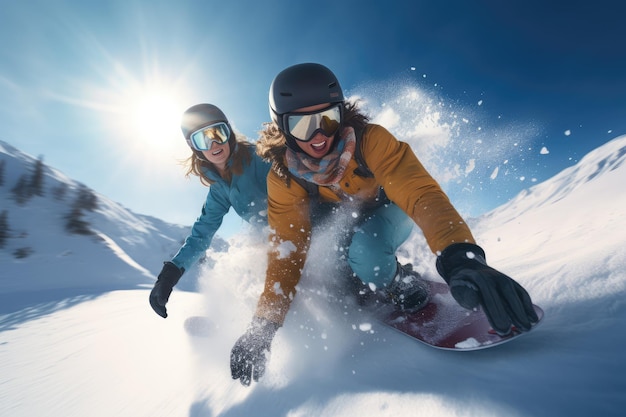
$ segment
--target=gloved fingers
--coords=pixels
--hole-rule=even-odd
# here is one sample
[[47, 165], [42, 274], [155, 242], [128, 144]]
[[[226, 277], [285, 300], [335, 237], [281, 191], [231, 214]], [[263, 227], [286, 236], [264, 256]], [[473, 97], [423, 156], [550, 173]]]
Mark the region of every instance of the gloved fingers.
[[493, 282], [488, 276], [489, 271], [478, 271], [471, 269], [461, 269], [450, 279], [450, 289], [451, 293], [457, 302], [465, 308], [473, 309], [481, 305], [484, 313], [494, 330], [499, 334], [503, 335], [509, 333], [512, 325], [509, 315]]
[[479, 279], [476, 281], [482, 300], [482, 304], [483, 310], [493, 328], [498, 334], [503, 335], [509, 334], [513, 323], [510, 314], [509, 309], [506, 305], [506, 300], [503, 300], [501, 295], [497, 287], [487, 282], [483, 279]]
[[477, 287], [470, 282], [463, 279], [459, 279], [455, 278], [450, 284], [450, 291], [454, 299], [464, 308], [472, 310], [477, 308], [480, 304], [480, 296]]
[[256, 382], [265, 374], [265, 360], [262, 358], [256, 358], [245, 356], [247, 355], [241, 356], [231, 355], [231, 377], [236, 380], [239, 379], [241, 384], [245, 386], [249, 386], [253, 380]]
[[513, 325], [522, 331], [528, 331], [532, 328], [532, 324], [537, 322], [538, 318], [533, 306], [530, 296], [526, 290], [514, 280], [506, 275], [494, 270], [491, 271], [495, 274], [494, 279], [497, 283], [502, 300]]
[[246, 386], [250, 384], [250, 376], [246, 377], [246, 363], [245, 359], [241, 358], [233, 358], [231, 355], [231, 373], [232, 379], [236, 380], [239, 379], [242, 384]]
[[242, 368], [242, 371], [239, 377], [240, 383], [245, 386], [250, 386], [253, 367], [251, 362], [247, 360], [246, 360]]
[[167, 318], [168, 316], [167, 311], [165, 307], [157, 304], [151, 303], [151, 305], [154, 311], [160, 316], [164, 318]]
[[506, 294], [505, 298], [511, 319], [514, 326], [523, 331], [528, 331], [532, 328], [532, 324], [538, 322], [538, 317], [535, 311], [529, 294], [517, 283], [514, 280], [510, 279], [509, 284], [503, 290]]
[[523, 332], [531, 329], [533, 323], [537, 322], [538, 318], [528, 292], [515, 281], [506, 275], [486, 265], [477, 266], [462, 268], [453, 271], [448, 280], [451, 294], [460, 305], [471, 310], [480, 304], [490, 324], [497, 333], [501, 335], [510, 334], [513, 325]]
[[[531, 300], [530, 296], [524, 288], [519, 285], [516, 281], [505, 275], [495, 270], [492, 270], [492, 280], [497, 284], [493, 287], [497, 289], [497, 296], [504, 309], [504, 313], [511, 325], [522, 331], [529, 331], [532, 327], [532, 323], [536, 323], [538, 319]], [[509, 331], [502, 327], [493, 329], [501, 334], [505, 334]], [[502, 325], [505, 325], [503, 320]]]
[[255, 382], [258, 382], [259, 378], [263, 376], [265, 372], [265, 359], [263, 358], [259, 358], [256, 363], [253, 370], [253, 375], [252, 375]]
[[230, 360], [230, 366], [232, 379], [239, 379], [239, 378], [241, 374], [240, 363], [239, 364], [240, 359], [234, 349], [231, 353]]
[[524, 309], [514, 309], [511, 304], [505, 304], [506, 307], [513, 326], [517, 329], [521, 331], [529, 331], [532, 327], [531, 323], [528, 318]]
[[526, 315], [531, 323], [532, 324], [538, 323], [539, 319], [535, 310], [530, 296], [526, 290], [520, 285], [514, 281], [515, 288], [522, 303], [525, 311]]
[[158, 297], [153, 290], [150, 295], [149, 300], [151, 306], [154, 311], [160, 316], [164, 318], [167, 318], [167, 312], [164, 304], [161, 304], [158, 299]]
[[231, 352], [230, 363], [232, 379], [236, 380], [239, 379], [241, 384], [245, 386], [249, 386], [251, 382], [253, 369], [253, 361], [248, 352], [246, 352], [246, 348], [241, 345], [244, 339], [242, 338], [237, 343]]
[[495, 278], [499, 280], [497, 288], [498, 288], [501, 300], [507, 316], [508, 316], [512, 325], [516, 326], [519, 330], [526, 331], [530, 330], [531, 326], [524, 307], [516, 290], [511, 279], [505, 276]]

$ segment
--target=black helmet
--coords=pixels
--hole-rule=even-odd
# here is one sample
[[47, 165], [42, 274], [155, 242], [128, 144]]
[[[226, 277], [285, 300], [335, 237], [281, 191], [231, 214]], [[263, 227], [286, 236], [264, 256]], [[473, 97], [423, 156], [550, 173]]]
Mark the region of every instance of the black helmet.
[[[192, 106], [183, 113], [181, 124], [181, 130], [189, 146], [193, 148], [190, 139], [190, 135], [194, 132], [206, 126], [220, 122], [224, 122], [230, 125], [226, 116], [217, 106], [210, 104], [203, 103]], [[231, 128], [231, 136], [229, 139], [232, 148], [235, 139]]]
[[333, 72], [323, 65], [315, 63], [302, 63], [286, 68], [275, 77], [270, 87], [269, 98], [270, 117], [284, 133], [282, 115], [300, 108], [312, 106], [324, 103], [340, 103], [344, 101], [344, 97], [340, 84]]

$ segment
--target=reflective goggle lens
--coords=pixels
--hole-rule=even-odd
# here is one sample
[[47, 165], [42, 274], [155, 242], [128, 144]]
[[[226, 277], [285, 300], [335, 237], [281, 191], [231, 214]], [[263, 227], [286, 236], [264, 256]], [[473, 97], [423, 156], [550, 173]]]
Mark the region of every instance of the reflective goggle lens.
[[231, 133], [229, 126], [224, 121], [201, 128], [190, 135], [190, 141], [193, 148], [200, 151], [209, 150], [213, 142], [220, 144], [223, 144], [227, 142]]
[[287, 130], [291, 136], [300, 141], [307, 142], [311, 140], [319, 131], [329, 137], [335, 134], [341, 122], [341, 114], [340, 103], [331, 107], [321, 111], [312, 113], [289, 113], [285, 115]]

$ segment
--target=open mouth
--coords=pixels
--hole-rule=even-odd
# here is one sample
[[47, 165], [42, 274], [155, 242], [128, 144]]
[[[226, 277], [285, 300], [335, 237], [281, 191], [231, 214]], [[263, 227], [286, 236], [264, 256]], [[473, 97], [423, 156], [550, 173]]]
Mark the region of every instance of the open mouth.
[[311, 147], [316, 150], [320, 150], [324, 148], [326, 145], [327, 141], [322, 141], [322, 142], [314, 144], [311, 144]]
[[223, 151], [223, 149], [217, 149], [216, 151], [212, 152], [212, 155], [216, 156], [222, 153]]

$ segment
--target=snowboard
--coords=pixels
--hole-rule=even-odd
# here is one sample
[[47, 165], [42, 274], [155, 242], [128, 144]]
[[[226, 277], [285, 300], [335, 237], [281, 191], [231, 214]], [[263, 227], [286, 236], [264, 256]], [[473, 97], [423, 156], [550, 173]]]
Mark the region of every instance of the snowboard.
[[[469, 310], [462, 307], [454, 300], [446, 283], [426, 280], [430, 287], [430, 301], [425, 307], [415, 312], [404, 312], [397, 309], [376, 312], [375, 316], [380, 322], [397, 330], [408, 336], [432, 347], [445, 350], [464, 351], [478, 350], [493, 347], [513, 340], [526, 333], [515, 329], [507, 335], [503, 336], [498, 335], [491, 327], [486, 316], [482, 310]], [[539, 306], [533, 305], [540, 320], [533, 327], [540, 323], [544, 315], [543, 311]]]

